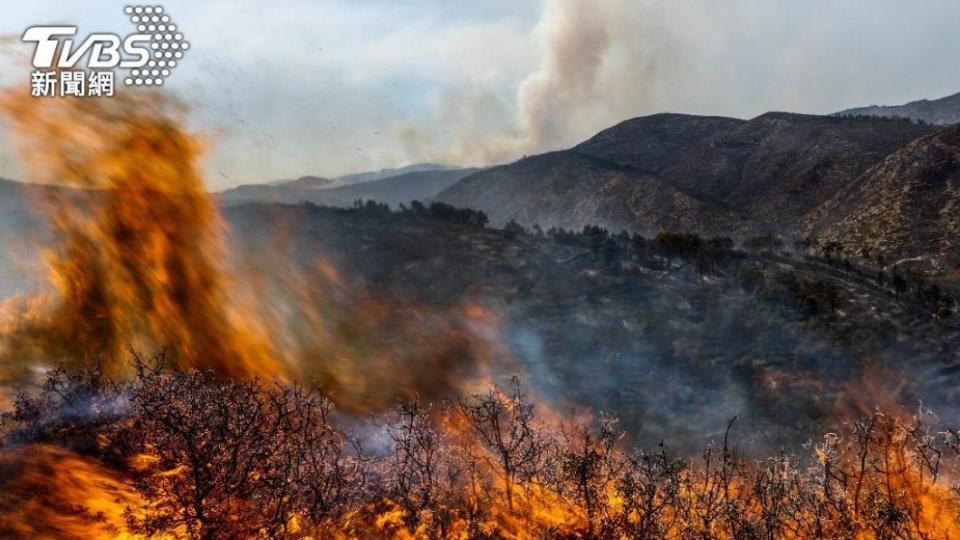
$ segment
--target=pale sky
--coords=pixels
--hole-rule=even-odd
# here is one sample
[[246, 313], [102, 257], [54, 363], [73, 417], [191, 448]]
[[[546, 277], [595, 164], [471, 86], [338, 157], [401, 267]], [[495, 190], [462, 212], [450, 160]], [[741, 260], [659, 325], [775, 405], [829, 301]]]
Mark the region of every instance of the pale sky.
[[[165, 87], [192, 105], [191, 127], [210, 141], [211, 151], [204, 166], [210, 189], [308, 175], [330, 176], [427, 160], [447, 161], [471, 165], [513, 159], [525, 153], [565, 147], [625, 118], [664, 111], [749, 117], [771, 110], [823, 113], [869, 104], [896, 104], [920, 98], [937, 98], [960, 91], [959, 45], [960, 3], [953, 0], [554, 0], [402, 0], [228, 1], [168, 0], [161, 3], [193, 46]], [[99, 31], [127, 34], [133, 29], [123, 13], [123, 1], [0, 0], [0, 34], [17, 42], [26, 26], [61, 23], [78, 24], [81, 34]], [[29, 86], [29, 68], [6, 61], [0, 74], [0, 84]], [[17, 178], [23, 173], [8, 149], [0, 152], [0, 177]]]

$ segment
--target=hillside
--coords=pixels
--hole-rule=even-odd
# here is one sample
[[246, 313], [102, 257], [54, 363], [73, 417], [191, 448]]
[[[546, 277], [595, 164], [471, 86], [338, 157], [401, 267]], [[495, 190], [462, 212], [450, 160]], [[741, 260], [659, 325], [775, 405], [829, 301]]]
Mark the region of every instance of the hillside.
[[[573, 227], [587, 222], [644, 231], [679, 222], [695, 230], [724, 234], [763, 229], [788, 233], [805, 215], [894, 150], [932, 129], [896, 121], [836, 118], [782, 113], [769, 113], [748, 121], [725, 118], [667, 114], [632, 119], [603, 131], [570, 151], [578, 155], [595, 157], [602, 161], [568, 159], [563, 163], [554, 163], [557, 153], [527, 159], [469, 177], [440, 194], [438, 200], [485, 210], [494, 219], [516, 219], [524, 224], [564, 223]], [[661, 201], [681, 192], [676, 206], [656, 203], [646, 207], [630, 208], [638, 181], [613, 184], [598, 179], [623, 178], [624, 168], [657, 184], [656, 192]], [[544, 208], [537, 195], [544, 193], [570, 193], [578, 178], [584, 182], [566, 199], [557, 200], [550, 211]], [[611, 201], [619, 202], [620, 212], [607, 211]]]
[[[310, 363], [311, 374], [323, 381], [328, 369], [348, 369], [339, 358], [395, 358], [406, 367], [402, 378], [416, 377], [418, 362], [481, 362], [473, 356], [488, 350], [441, 346], [453, 310], [479, 304], [496, 316], [499, 337], [540, 392], [570, 406], [612, 411], [623, 417], [626, 427], [651, 441], [661, 437], [696, 445], [732, 415], [743, 413], [761, 438], [803, 437], [843, 399], [845, 388], [865, 383], [866, 369], [910, 370], [910, 384], [895, 395], [905, 403], [953, 404], [949, 388], [960, 340], [954, 303], [921, 283], [909, 282], [906, 292], [893, 290], [891, 280], [877, 281], [875, 270], [859, 271], [827, 260], [779, 251], [744, 253], [721, 243], [683, 240], [680, 245], [599, 231], [576, 235], [539, 235], [477, 227], [417, 212], [392, 213], [376, 205], [358, 210], [325, 209], [310, 205], [229, 205], [224, 212], [230, 233], [231, 275], [283, 311], [285, 297], [261, 292], [262, 280], [272, 276], [314, 315], [310, 332], [327, 336], [337, 348]], [[890, 200], [898, 179], [909, 173], [913, 205], [955, 196], [958, 128], [930, 133], [865, 174], [864, 189], [878, 192], [873, 199], [852, 191], [836, 198], [835, 208], [849, 208], [844, 196], [863, 203], [856, 212], [867, 216]], [[580, 187], [606, 186], [618, 193], [627, 185], [652, 214], [668, 203], [685, 200], [698, 207], [694, 214], [736, 227], [736, 216], [680, 191], [657, 176], [572, 152], [531, 157], [502, 169], [529, 166], [556, 177], [569, 170], [590, 172], [587, 182], [572, 174], [553, 186], [578, 196]], [[42, 223], [25, 212], [27, 186], [2, 182], [5, 232], [12, 240], [43, 229]], [[903, 216], [946, 216], [918, 234], [955, 227], [956, 207], [931, 207], [925, 214], [912, 207]], [[913, 224], [885, 218], [891, 225], [890, 239], [900, 239]], [[603, 211], [635, 211], [611, 197]], [[0, 264], [6, 272], [20, 254], [7, 250]], [[661, 227], [696, 229], [697, 223], [675, 221]], [[547, 214], [554, 195], [540, 189]], [[382, 372], [384, 386], [402, 375]], [[843, 225], [856, 232], [864, 225], [856, 221]], [[676, 207], [663, 215], [682, 216]], [[13, 291], [18, 281], [3, 281]]]
[[932, 100], [923, 99], [896, 106], [875, 105], [849, 109], [836, 113], [841, 116], [869, 116], [906, 118], [935, 125], [948, 125], [960, 123], [960, 92], [943, 98]]
[[[815, 257], [772, 252], [744, 253], [723, 242], [669, 235], [648, 240], [591, 229], [583, 234], [536, 235], [451, 222], [432, 205], [393, 214], [381, 204], [348, 210], [286, 205], [243, 205], [227, 209], [238, 286], [249, 287], [256, 305], [281, 314], [315, 347], [299, 358], [295, 377], [308, 386], [251, 378], [232, 381], [201, 371], [174, 372], [163, 368], [176, 345], [151, 358], [137, 357], [132, 382], [105, 378], [97, 367], [77, 373], [52, 368], [37, 392], [18, 394], [14, 412], [5, 415], [0, 536], [83, 537], [93, 531], [112, 537], [130, 511], [124, 500], [142, 501], [171, 478], [175, 457], [213, 478], [238, 479], [270, 496], [285, 488], [304, 514], [333, 489], [357, 490], [342, 506], [350, 537], [383, 538], [382, 513], [370, 514], [366, 508], [396, 509], [385, 497], [420, 471], [441, 471], [441, 482], [465, 482], [436, 492], [463, 506], [463, 516], [497, 507], [503, 475], [497, 456], [539, 451], [535, 473], [549, 482], [516, 482], [514, 504], [569, 497], [589, 481], [603, 516], [616, 516], [624, 534], [597, 536], [576, 525], [559, 535], [555, 520], [543, 525], [541, 538], [660, 538], [660, 522], [677, 529], [679, 539], [711, 512], [739, 517], [729, 538], [773, 522], [801, 538], [823, 537], [824, 521], [846, 539], [855, 521], [868, 538], [881, 524], [908, 522], [882, 495], [912, 485], [910, 508], [924, 508], [930, 523], [946, 523], [956, 503], [929, 501], [952, 491], [956, 470], [957, 374], [960, 337], [954, 303], [895, 291], [869, 274]], [[493, 512], [485, 530], [518, 522], [515, 537], [528, 536], [540, 506], [513, 519]], [[656, 534], [636, 533], [634, 508], [653, 508]], [[269, 325], [269, 337], [287, 348], [299, 345], [282, 325]], [[46, 489], [51, 470], [66, 487], [93, 485], [74, 500], [70, 491]], [[110, 514], [90, 512], [73, 501], [115, 501]], [[216, 511], [232, 522], [234, 491], [228, 491]], [[480, 504], [454, 494], [470, 488], [492, 497]], [[74, 528], [46, 525], [50, 507]], [[414, 460], [441, 460], [442, 468], [409, 468]], [[259, 535], [259, 521], [239, 538]], [[287, 244], [296, 249], [291, 258], [279, 259]], [[824, 505], [824, 484], [835, 502]], [[357, 519], [373, 523], [357, 533]], [[713, 526], [696, 537], [716, 537]], [[517, 449], [518, 437], [536, 438]], [[285, 294], [269, 294], [271, 281]], [[185, 509], [196, 499], [177, 498]]]
[[292, 180], [285, 180], [272, 183], [269, 185], [282, 186], [287, 188], [304, 189], [324, 189], [333, 186], [336, 181], [321, 177], [311, 176], [305, 176]]
[[[804, 214], [817, 206], [831, 194], [900, 146], [930, 130], [900, 122], [845, 119], [786, 113], [768, 113], [747, 121], [725, 121], [695, 118], [699, 122], [709, 120], [711, 128], [702, 132], [690, 129], [691, 118], [672, 115], [634, 119], [608, 129], [576, 147], [577, 151], [656, 172], [676, 186], [689, 190], [704, 199], [721, 202], [751, 217], [755, 222], [786, 231]], [[671, 144], [659, 152], [650, 152], [648, 138], [668, 139]]]
[[889, 156], [839, 192], [822, 206], [811, 220], [807, 231], [825, 239], [837, 241], [852, 252], [864, 251], [874, 256], [881, 255], [889, 262], [907, 258], [927, 258], [928, 269], [956, 277], [960, 271], [960, 161], [960, 126], [953, 126], [936, 131], [909, 144]]
[[511, 220], [527, 226], [537, 224], [546, 229], [553, 227], [580, 229], [586, 225], [601, 224], [615, 230], [625, 229], [643, 232], [654, 232], [664, 229], [684, 230], [701, 233], [734, 234], [742, 231], [746, 220], [735, 212], [721, 205], [709, 202], [676, 187], [655, 174], [573, 151], [562, 151], [525, 158], [512, 164], [493, 168], [468, 177], [441, 193], [437, 199], [455, 206], [482, 209], [495, 224], [504, 224]]

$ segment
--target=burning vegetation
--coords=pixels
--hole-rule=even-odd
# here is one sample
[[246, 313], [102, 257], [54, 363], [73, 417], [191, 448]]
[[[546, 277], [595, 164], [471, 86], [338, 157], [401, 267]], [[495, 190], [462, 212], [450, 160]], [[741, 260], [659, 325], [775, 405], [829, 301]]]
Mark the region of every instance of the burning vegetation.
[[161, 356], [135, 360], [136, 376], [125, 382], [110, 379], [98, 369], [51, 371], [40, 393], [18, 396], [14, 411], [6, 415], [7, 443], [3, 457], [5, 483], [0, 504], [0, 530], [7, 534], [35, 537], [356, 538], [951, 538], [958, 534], [960, 439], [955, 431], [934, 432], [923, 412], [909, 418], [874, 413], [814, 442], [798, 456], [788, 452], [759, 460], [738, 448], [735, 422], [697, 457], [677, 455], [664, 444], [650, 451], [629, 448], [614, 418], [563, 420], [528, 397], [517, 381], [454, 400], [428, 402], [415, 397], [398, 403], [390, 412], [363, 420], [339, 414], [326, 394], [291, 383], [226, 379], [208, 371], [178, 371]]

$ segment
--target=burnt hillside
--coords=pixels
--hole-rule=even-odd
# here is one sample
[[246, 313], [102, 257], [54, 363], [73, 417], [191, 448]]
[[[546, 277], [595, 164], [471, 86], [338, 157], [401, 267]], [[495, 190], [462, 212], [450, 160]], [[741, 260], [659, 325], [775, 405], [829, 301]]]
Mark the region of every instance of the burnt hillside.
[[[227, 209], [235, 253], [267, 251], [277, 228], [297, 231], [296, 248], [305, 263], [319, 256], [341, 270], [354, 289], [407, 298], [427, 306], [447, 306], [467, 298], [486, 305], [502, 319], [501, 335], [539, 391], [565, 405], [613, 410], [641, 437], [695, 442], [736, 414], [752, 423], [756, 437], [766, 442], [805, 436], [824, 416], [843, 417], [845, 411], [897, 402], [912, 407], [922, 398], [926, 405], [954, 403], [950, 382], [960, 345], [954, 302], [928, 284], [846, 265], [833, 254], [813, 249], [800, 253], [773, 240], [749, 242], [750, 252], [735, 247], [727, 240], [712, 240], [681, 234], [646, 237], [618, 235], [594, 227], [577, 233], [557, 230], [539, 235], [512, 226], [507, 231], [454, 222], [425, 210], [395, 213], [376, 205], [348, 211], [310, 206], [248, 205]], [[879, 374], [902, 373], [905, 387], [875, 387]]]

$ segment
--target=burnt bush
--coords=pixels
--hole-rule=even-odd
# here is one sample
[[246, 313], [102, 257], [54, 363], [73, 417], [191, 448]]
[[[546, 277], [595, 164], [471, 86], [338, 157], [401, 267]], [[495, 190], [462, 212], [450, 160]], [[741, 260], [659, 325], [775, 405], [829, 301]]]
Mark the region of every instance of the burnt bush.
[[348, 437], [329, 423], [333, 404], [323, 395], [295, 385], [221, 379], [208, 372], [167, 373], [134, 388], [131, 393], [131, 419], [118, 436], [143, 458], [135, 474], [137, 489], [149, 500], [158, 501], [140, 516], [132, 515], [130, 521], [134, 530], [152, 535], [183, 527], [194, 537], [248, 537], [263, 533], [273, 537], [287, 535], [292, 520], [318, 528], [339, 520], [357, 505], [366, 486], [366, 463]]

